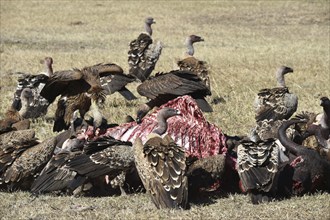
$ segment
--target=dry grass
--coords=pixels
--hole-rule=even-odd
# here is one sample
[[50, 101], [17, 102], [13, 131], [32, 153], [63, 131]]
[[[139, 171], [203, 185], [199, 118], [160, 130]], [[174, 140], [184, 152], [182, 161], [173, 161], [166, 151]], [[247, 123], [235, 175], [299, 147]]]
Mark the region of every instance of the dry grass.
[[[184, 51], [184, 39], [187, 35], [194, 34], [203, 36], [206, 41], [196, 45], [196, 56], [210, 64], [212, 73], [211, 78], [213, 97], [222, 96], [226, 102], [214, 106], [214, 113], [205, 115], [209, 120], [222, 128], [226, 134], [246, 134], [253, 124], [253, 113], [252, 102], [257, 91], [262, 88], [275, 86], [274, 73], [279, 64], [293, 67], [295, 72], [287, 77], [287, 83], [291, 91], [299, 96], [299, 110], [320, 111], [319, 100], [320, 96], [330, 96], [330, 51], [330, 7], [329, 1], [245, 1], [241, 2], [221, 1], [161, 1], [156, 3], [149, 1], [138, 2], [130, 1], [111, 2], [103, 1], [8, 1], [0, 0], [1, 23], [0, 54], [1, 98], [0, 119], [11, 101], [16, 84], [16, 77], [13, 72], [39, 73], [43, 68], [38, 61], [46, 56], [52, 56], [54, 60], [54, 70], [61, 70], [107, 62], [117, 63], [127, 71], [127, 59], [128, 43], [140, 33], [143, 26], [142, 21], [148, 15], [154, 16], [158, 24], [154, 25], [154, 38], [161, 39], [165, 45], [162, 55], [156, 67], [156, 71], [168, 71], [172, 69], [175, 60], [181, 57]], [[1, 204], [0, 215], [5, 219], [15, 219], [86, 218], [117, 219], [132, 218], [173, 218], [177, 219], [184, 218], [204, 219], [209, 218], [225, 218], [322, 219], [329, 219], [330, 196], [326, 194], [298, 198], [257, 206], [252, 206], [245, 195], [234, 195], [228, 198], [217, 198], [213, 204], [205, 205], [193, 205], [189, 211], [178, 211], [156, 210], [145, 195], [132, 195], [125, 197], [101, 198], [76, 198], [43, 196], [31, 202], [28, 194], [19, 192], [10, 194], [0, 193]], [[107, 98], [107, 107], [103, 112], [110, 122], [122, 122], [125, 114], [134, 114], [135, 105], [145, 100], [142, 98], [131, 103], [124, 101], [117, 93]], [[33, 125], [40, 140], [50, 135], [52, 125], [42, 120], [37, 120]], [[79, 213], [73, 209], [73, 205], [92, 206], [96, 208]], [[52, 116], [56, 105], [52, 105], [48, 115]], [[135, 93], [136, 84], [129, 86]]]
[[55, 219], [329, 219], [330, 215], [328, 212], [329, 208], [329, 195], [323, 194], [319, 194], [312, 196], [306, 196], [283, 201], [267, 203], [256, 206], [251, 204], [246, 196], [242, 195], [232, 195], [227, 198], [215, 198], [207, 204], [192, 204], [190, 210], [156, 210], [148, 196], [144, 194], [135, 194], [127, 196], [117, 197], [90, 198], [56, 197], [45, 195], [34, 199], [26, 193], [19, 192], [10, 194], [4, 193], [0, 193], [0, 197], [6, 198], [5, 203], [1, 203], [0, 208], [0, 214], [3, 220], [8, 219], [33, 219], [38, 220]]

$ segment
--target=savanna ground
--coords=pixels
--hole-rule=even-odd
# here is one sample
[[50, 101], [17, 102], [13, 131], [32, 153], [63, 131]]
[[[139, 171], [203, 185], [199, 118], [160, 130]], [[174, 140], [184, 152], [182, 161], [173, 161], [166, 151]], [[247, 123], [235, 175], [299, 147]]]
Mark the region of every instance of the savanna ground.
[[[54, 71], [82, 67], [102, 62], [113, 62], [120, 65], [127, 72], [128, 68], [127, 59], [128, 43], [142, 31], [144, 17], [153, 16], [156, 20], [153, 37], [162, 41], [165, 47], [154, 71], [168, 71], [174, 68], [175, 60], [181, 58], [185, 49], [184, 40], [190, 33], [204, 37], [206, 41], [195, 45], [196, 57], [209, 63], [211, 72], [212, 98], [221, 97], [225, 100], [217, 105], [213, 105], [214, 113], [205, 114], [208, 120], [222, 128], [226, 134], [247, 134], [254, 123], [253, 101], [258, 89], [275, 86], [274, 72], [281, 65], [293, 66], [294, 72], [286, 77], [290, 91], [296, 93], [299, 98], [298, 111], [306, 110], [320, 112], [319, 100], [320, 96], [330, 96], [330, 1], [143, 1], [139, 2], [131, 1], [110, 2], [106, 1], [9, 1], [1, 0], [0, 52], [1, 96], [0, 119], [10, 104], [16, 84], [17, 77], [14, 72], [38, 73], [44, 69], [38, 61], [47, 56], [54, 57]], [[224, 198], [215, 197], [210, 204], [192, 203], [190, 210], [157, 210], [145, 194], [136, 194], [120, 197], [87, 198], [57, 197], [46, 195], [34, 199], [26, 192], [7, 193], [0, 191], [0, 219], [66, 219], [70, 218], [85, 219], [230, 219], [330, 219], [330, 194], [320, 194], [255, 206], [250, 203], [247, 196], [234, 194]], [[126, 114], [133, 115], [138, 104], [146, 100], [142, 97], [132, 102], [126, 102], [117, 93], [107, 97], [107, 105], [103, 112], [110, 122], [122, 123]], [[52, 124], [37, 119], [32, 125], [37, 131], [37, 137], [41, 140], [52, 135]], [[53, 115], [56, 104], [52, 104], [47, 116]], [[136, 84], [128, 86], [137, 95]]]

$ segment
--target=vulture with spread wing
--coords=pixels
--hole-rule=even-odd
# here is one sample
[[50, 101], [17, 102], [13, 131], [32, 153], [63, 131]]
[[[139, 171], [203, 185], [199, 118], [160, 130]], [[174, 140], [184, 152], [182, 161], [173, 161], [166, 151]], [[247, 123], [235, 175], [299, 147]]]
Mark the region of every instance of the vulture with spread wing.
[[149, 110], [156, 106], [158, 107], [172, 99], [176, 98], [180, 96], [188, 95], [192, 97], [197, 103], [200, 109], [205, 112], [213, 112], [212, 108], [205, 99], [206, 96], [211, 95], [211, 91], [209, 89], [201, 79], [194, 73], [190, 71], [182, 71], [177, 70], [166, 73], [160, 73], [153, 77], [145, 81], [136, 88], [139, 94], [146, 97], [150, 99], [150, 101], [140, 106], [137, 112], [137, 121], [140, 122], [143, 117], [147, 114]]

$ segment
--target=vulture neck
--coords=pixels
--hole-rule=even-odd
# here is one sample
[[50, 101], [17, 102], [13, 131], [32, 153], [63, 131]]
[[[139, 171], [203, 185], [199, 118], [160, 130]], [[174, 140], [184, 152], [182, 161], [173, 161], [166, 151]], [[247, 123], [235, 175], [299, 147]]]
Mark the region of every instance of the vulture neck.
[[21, 97], [21, 101], [22, 105], [21, 110], [20, 108], [19, 113], [24, 119], [26, 115], [27, 114], [30, 103], [30, 100], [26, 97]]
[[50, 77], [53, 75], [53, 71], [52, 64], [48, 63], [45, 63], [46, 73], [47, 76]]
[[145, 31], [150, 35], [148, 36], [152, 36], [152, 31], [151, 24], [145, 23]]
[[278, 69], [276, 73], [276, 75], [277, 83], [278, 87], [286, 87], [284, 75], [284, 70], [282, 69]]
[[330, 149], [330, 142], [329, 144], [328, 140], [325, 139], [322, 134], [322, 130], [320, 126], [316, 126], [315, 131], [315, 136], [319, 144], [324, 148], [325, 148], [326, 151], [329, 151]]
[[330, 105], [326, 105], [324, 106], [323, 107], [323, 115], [321, 119], [320, 123], [322, 127], [323, 128], [330, 129]]
[[193, 56], [194, 54], [194, 49], [193, 44], [190, 38], [187, 38], [186, 41], [186, 43], [185, 43], [187, 47], [186, 55], [187, 54], [189, 56]]
[[302, 151], [304, 147], [298, 144], [297, 144], [289, 139], [286, 134], [286, 129], [287, 131], [288, 127], [295, 123], [302, 122], [301, 120], [291, 120], [289, 121], [285, 121], [280, 127], [278, 131], [278, 138], [283, 146], [292, 153], [296, 156], [298, 156]]
[[94, 100], [92, 99], [90, 110], [91, 113], [93, 117], [93, 123], [94, 127], [98, 128], [99, 127], [101, 126], [103, 119], [103, 117], [97, 105], [96, 100]]
[[181, 114], [180, 111], [174, 110], [176, 109], [164, 108], [159, 111], [157, 115], [157, 120], [158, 126], [154, 129], [152, 133], [153, 133], [157, 134], [161, 136], [162, 135], [167, 131], [168, 125], [166, 120], [171, 117], [176, 116], [174, 115], [179, 115]]
[[160, 136], [164, 134], [167, 130], [168, 126], [166, 120], [166, 118], [161, 114], [157, 116], [157, 120], [158, 124], [156, 128], [154, 129], [153, 133], [160, 135]]

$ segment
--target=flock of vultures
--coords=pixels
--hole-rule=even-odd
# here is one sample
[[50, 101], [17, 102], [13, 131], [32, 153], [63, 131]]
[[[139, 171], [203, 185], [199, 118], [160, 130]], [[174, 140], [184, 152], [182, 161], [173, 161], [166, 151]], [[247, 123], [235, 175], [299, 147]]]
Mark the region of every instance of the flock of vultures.
[[[194, 43], [205, 41], [202, 37], [191, 35], [187, 37], [185, 57], [177, 62], [177, 69], [168, 72], [152, 74], [162, 50], [162, 42], [152, 40], [152, 25], [156, 22], [149, 16], [145, 21], [145, 32], [141, 33], [138, 38], [130, 42], [128, 54], [129, 73], [124, 73], [121, 67], [113, 63], [102, 63], [82, 68], [54, 72], [52, 68], [53, 61], [51, 57], [44, 58], [46, 72], [38, 75], [19, 73], [18, 84], [12, 104], [8, 109], [0, 123], [0, 190], [5, 191], [26, 190], [37, 196], [44, 193], [59, 195], [65, 194], [79, 196], [87, 195], [106, 196], [144, 191], [149, 194], [151, 199], [157, 208], [189, 208], [189, 202], [193, 198], [205, 193], [210, 194], [220, 192], [232, 193], [234, 192], [249, 193], [254, 204], [298, 196], [319, 191], [330, 191], [330, 101], [326, 96], [320, 99], [320, 113], [304, 112], [296, 113], [298, 102], [297, 96], [290, 92], [285, 83], [285, 74], [294, 72], [292, 68], [284, 66], [279, 67], [276, 73], [277, 87], [262, 89], [257, 93], [254, 105], [255, 109], [255, 125], [248, 135], [231, 136], [226, 134], [218, 127], [205, 119], [202, 112], [213, 112], [212, 103], [208, 103], [206, 98], [211, 95], [212, 86], [208, 77], [209, 69], [207, 63], [194, 57]], [[137, 92], [149, 101], [138, 106], [135, 115], [127, 117], [124, 124], [110, 124], [102, 114], [107, 96], [118, 92], [128, 101], [138, 99], [125, 85], [134, 82], [138, 84]], [[53, 134], [42, 142], [35, 139], [35, 131], [30, 128], [30, 119], [45, 118], [48, 106], [57, 100], [57, 106], [53, 122]]]

